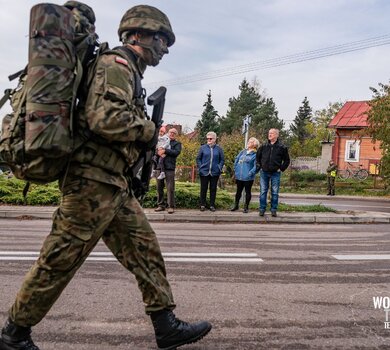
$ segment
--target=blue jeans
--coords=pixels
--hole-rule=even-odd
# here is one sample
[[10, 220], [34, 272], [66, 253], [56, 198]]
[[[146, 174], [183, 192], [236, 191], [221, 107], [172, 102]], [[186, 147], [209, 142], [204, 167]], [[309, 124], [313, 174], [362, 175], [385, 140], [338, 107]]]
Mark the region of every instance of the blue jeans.
[[269, 188], [269, 184], [271, 181], [271, 211], [276, 211], [278, 206], [278, 201], [280, 182], [281, 172], [273, 172], [261, 171], [260, 176], [260, 210], [265, 212], [267, 204], [267, 195]]

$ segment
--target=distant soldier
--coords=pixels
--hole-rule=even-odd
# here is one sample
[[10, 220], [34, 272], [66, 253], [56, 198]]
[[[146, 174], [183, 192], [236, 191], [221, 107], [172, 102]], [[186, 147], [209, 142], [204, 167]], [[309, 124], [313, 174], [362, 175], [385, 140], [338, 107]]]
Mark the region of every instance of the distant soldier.
[[[82, 143], [73, 154], [68, 169], [67, 175], [60, 180], [62, 195], [60, 206], [54, 214], [51, 232], [45, 239], [38, 258], [27, 274], [11, 308], [1, 333], [0, 350], [39, 350], [30, 337], [31, 327], [39, 323], [51, 308], [64, 289], [101, 239], [125, 268], [135, 276], [142, 295], [146, 313], [151, 316], [158, 348], [173, 349], [184, 344], [196, 342], [212, 329], [209, 322], [186, 323], [178, 319], [172, 311], [175, 305], [170, 285], [167, 279], [164, 261], [157, 238], [131, 188], [131, 180], [127, 175], [128, 167], [136, 162], [141, 150], [153, 149], [158, 140], [154, 123], [146, 118], [145, 107], [140, 80], [147, 66], [156, 66], [176, 39], [167, 16], [155, 7], [140, 5], [129, 9], [121, 20], [118, 33], [123, 45], [119, 48], [100, 54], [87, 96], [77, 111], [77, 140]], [[83, 4], [81, 8], [93, 13], [89, 7]]]
[[332, 161], [334, 160], [330, 160], [329, 163], [329, 165], [326, 171], [327, 171], [327, 187], [328, 191], [327, 195], [334, 196], [335, 194], [335, 180], [337, 173], [337, 165]]

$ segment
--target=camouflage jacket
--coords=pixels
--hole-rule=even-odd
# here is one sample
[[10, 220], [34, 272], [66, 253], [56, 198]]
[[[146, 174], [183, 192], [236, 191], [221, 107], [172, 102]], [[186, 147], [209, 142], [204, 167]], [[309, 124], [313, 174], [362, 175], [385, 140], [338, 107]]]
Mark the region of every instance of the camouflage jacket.
[[326, 170], [328, 178], [329, 177], [334, 177], [336, 176], [332, 176], [332, 174], [333, 170], [334, 171], [336, 172], [334, 173], [333, 174], [336, 174], [337, 174], [337, 165], [335, 164], [331, 165], [329, 165]]
[[135, 93], [136, 71], [141, 78], [146, 66], [139, 59], [135, 62], [134, 55], [127, 55], [125, 60], [123, 53], [119, 54], [114, 51], [109, 51], [100, 56], [96, 63], [96, 67], [92, 70], [93, 78], [87, 95], [85, 104], [80, 108], [76, 119], [78, 124], [76, 128], [80, 132], [76, 142], [82, 144], [74, 153], [69, 171], [73, 174], [94, 180], [115, 185], [125, 189], [128, 185], [124, 175], [127, 168], [137, 160], [140, 152], [140, 148], [135, 141], [146, 142], [152, 138], [155, 130], [154, 123], [146, 119], [146, 113], [143, 99], [136, 98]]

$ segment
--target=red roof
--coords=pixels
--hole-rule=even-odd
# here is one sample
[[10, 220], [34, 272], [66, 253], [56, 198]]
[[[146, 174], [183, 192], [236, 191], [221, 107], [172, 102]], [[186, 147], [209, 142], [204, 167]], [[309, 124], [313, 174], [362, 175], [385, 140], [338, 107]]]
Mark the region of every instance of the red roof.
[[367, 101], [347, 101], [344, 105], [331, 121], [328, 126], [330, 128], [344, 128], [349, 129], [364, 128], [368, 126], [367, 121], [367, 112], [369, 111], [370, 107]]

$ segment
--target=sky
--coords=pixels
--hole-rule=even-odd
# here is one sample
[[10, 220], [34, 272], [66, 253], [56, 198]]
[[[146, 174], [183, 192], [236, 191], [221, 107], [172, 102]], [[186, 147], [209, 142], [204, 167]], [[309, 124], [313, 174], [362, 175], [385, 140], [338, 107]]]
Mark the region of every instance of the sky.
[[[390, 78], [389, 64], [390, 50], [390, 0], [224, 0], [198, 1], [174, 0], [146, 0], [140, 3], [117, 0], [104, 1], [91, 0], [86, 2], [94, 9], [97, 18], [96, 29], [102, 42], [107, 41], [113, 47], [119, 45], [117, 33], [120, 19], [127, 9], [138, 4], [147, 4], [157, 7], [168, 15], [176, 36], [176, 42], [157, 67], [151, 67], [146, 71], [143, 84], [150, 95], [160, 84], [168, 88], [164, 118], [164, 122], [181, 124], [189, 131], [194, 128], [201, 115], [210, 89], [214, 106], [220, 116], [227, 115], [229, 98], [239, 96], [239, 86], [243, 79], [259, 81], [261, 92], [274, 100], [280, 117], [288, 127], [306, 95], [313, 111], [324, 108], [331, 102], [368, 100], [373, 96], [369, 86], [377, 87], [379, 83], [388, 83]], [[0, 92], [9, 87], [15, 87], [16, 83], [8, 81], [7, 76], [21, 69], [26, 65], [28, 56], [28, 29], [30, 8], [38, 2], [27, 0], [0, 0]], [[0, 119], [10, 109], [7, 105], [0, 112]], [[333, 54], [348, 49], [352, 52]], [[383, 38], [374, 42], [371, 38]], [[51, 1], [58, 4], [63, 1]]]

